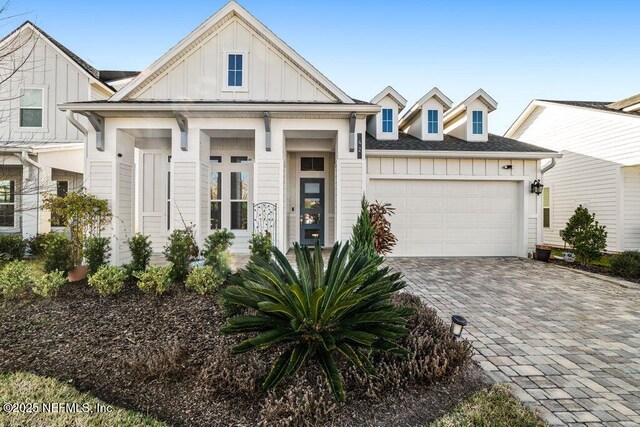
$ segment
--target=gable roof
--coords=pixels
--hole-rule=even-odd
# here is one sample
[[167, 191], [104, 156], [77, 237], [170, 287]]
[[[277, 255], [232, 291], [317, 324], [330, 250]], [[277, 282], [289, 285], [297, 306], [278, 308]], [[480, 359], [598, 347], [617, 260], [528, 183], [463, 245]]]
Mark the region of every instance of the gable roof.
[[445, 95], [436, 87], [434, 87], [422, 97], [400, 118], [399, 123], [399, 129], [407, 125], [412, 121], [415, 116], [421, 109], [423, 104], [432, 98], [436, 99], [440, 103], [443, 105], [443, 111], [445, 112], [450, 109], [453, 103], [449, 98]]
[[116, 92], [101, 76], [101, 72], [89, 64], [65, 46], [29, 20], [27, 20], [13, 31], [5, 36], [0, 42], [0, 45], [8, 41], [26, 29], [30, 29], [36, 33], [45, 41], [52, 45], [72, 62], [76, 64], [93, 82], [97, 83], [110, 92]]
[[610, 108], [611, 102], [591, 101], [573, 101], [553, 100], [533, 99], [521, 114], [516, 119], [504, 134], [506, 137], [510, 137], [514, 135], [520, 127], [537, 108], [553, 105], [565, 106], [571, 108], [577, 108], [588, 109], [611, 114], [620, 114], [637, 117], [640, 117], [640, 111], [627, 111]]
[[113, 96], [110, 100], [119, 101], [126, 99], [139, 92], [173, 63], [181, 58], [197, 44], [231, 18], [237, 17], [271, 43], [273, 47], [293, 63], [297, 65], [300, 70], [315, 82], [332, 94], [339, 102], [350, 104], [355, 103], [351, 98], [263, 24], [235, 1], [232, 0], [209, 18], [142, 72]]
[[445, 114], [443, 118], [443, 123], [447, 122], [450, 119], [458, 117], [470, 104], [476, 100], [480, 100], [488, 108], [488, 112], [491, 112], [497, 109], [497, 102], [482, 89], [480, 88], [466, 99]]
[[397, 92], [392, 86], [388, 86], [375, 96], [371, 101], [372, 104], [377, 104], [388, 95], [393, 101], [397, 103], [399, 107], [399, 111], [401, 111], [405, 108], [407, 101], [404, 97]]

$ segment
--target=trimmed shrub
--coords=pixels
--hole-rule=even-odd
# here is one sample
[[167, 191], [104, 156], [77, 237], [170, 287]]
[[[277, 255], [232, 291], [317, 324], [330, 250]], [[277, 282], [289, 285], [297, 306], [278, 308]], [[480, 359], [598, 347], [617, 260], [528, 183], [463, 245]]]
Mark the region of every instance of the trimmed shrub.
[[66, 282], [66, 277], [64, 273], [59, 271], [56, 271], [47, 273], [34, 280], [34, 284], [32, 288], [33, 293], [42, 297], [47, 298], [55, 297], [61, 288]]
[[640, 278], [640, 251], [626, 251], [612, 257], [611, 258], [611, 269], [614, 274], [625, 278], [634, 280]]
[[107, 264], [110, 258], [110, 253], [111, 249], [110, 244], [110, 239], [106, 237], [102, 237], [90, 236], [85, 239], [84, 257], [87, 263], [89, 274], [95, 274], [99, 268]]
[[145, 271], [149, 265], [152, 254], [152, 251], [150, 237], [139, 233], [138, 233], [128, 239], [127, 243], [130, 250], [132, 260], [128, 268], [133, 272], [138, 272]]
[[200, 267], [196, 267], [190, 272], [184, 287], [191, 289], [202, 295], [215, 292], [224, 281], [226, 276], [221, 276], [210, 266], [204, 266]]
[[273, 246], [271, 236], [267, 234], [257, 233], [252, 233], [252, 237], [250, 241], [250, 248], [252, 256], [257, 256], [270, 261], [272, 255], [271, 252], [271, 247]]
[[560, 235], [566, 243], [571, 246], [577, 261], [583, 265], [588, 265], [593, 261], [601, 258], [603, 252], [606, 248], [606, 241], [607, 233], [605, 230], [606, 226], [601, 226], [595, 219], [595, 213], [591, 214], [586, 207], [579, 205], [572, 216], [567, 223], [565, 228], [560, 231]]
[[352, 229], [352, 243], [351, 248], [354, 253], [361, 253], [371, 257], [376, 257], [375, 243], [376, 231], [371, 221], [368, 201], [363, 194], [361, 201], [361, 211]]
[[18, 298], [25, 295], [30, 288], [33, 282], [31, 271], [26, 262], [17, 260], [15, 260], [8, 263], [0, 272], [0, 293], [6, 298], [11, 299]]
[[12, 234], [0, 234], [0, 254], [4, 254], [3, 259], [6, 260], [20, 260], [24, 258], [25, 253], [27, 246], [27, 241], [23, 239], [20, 235]]
[[157, 295], [163, 294], [169, 290], [172, 284], [171, 279], [171, 266], [169, 265], [164, 267], [160, 266], [150, 266], [145, 270], [134, 273], [136, 278], [138, 279], [137, 285], [140, 290], [146, 293], [154, 293]]
[[229, 261], [228, 250], [231, 246], [232, 242], [235, 237], [233, 233], [225, 229], [215, 231], [206, 238], [203, 253], [205, 265], [212, 267], [216, 275], [224, 279], [231, 274], [231, 270]]
[[44, 253], [44, 268], [46, 272], [62, 271], [66, 275], [74, 266], [73, 259], [71, 255], [71, 246], [70, 242], [65, 235], [56, 233], [51, 233]]
[[193, 253], [194, 244], [192, 235], [188, 229], [176, 229], [169, 236], [167, 245], [165, 247], [163, 253], [166, 259], [171, 265], [171, 278], [173, 282], [180, 283], [184, 283], [188, 274], [189, 264], [195, 259], [196, 254]]
[[314, 361], [322, 371], [334, 397], [339, 402], [345, 402], [346, 396], [343, 377], [334, 358], [340, 354], [366, 374], [376, 376], [377, 372], [371, 361], [370, 354], [372, 350], [406, 356], [409, 352], [397, 342], [408, 334], [405, 323], [413, 310], [392, 305], [389, 297], [406, 286], [399, 273], [392, 273], [389, 267], [380, 267], [384, 260], [380, 257], [352, 251], [348, 243], [335, 243], [325, 271], [320, 245], [317, 241], [313, 254], [307, 247], [294, 244], [298, 273], [294, 271], [285, 256], [276, 247], [272, 249], [276, 261], [270, 262], [254, 256], [245, 269], [231, 279], [233, 284], [225, 290], [224, 297], [231, 302], [254, 310], [255, 314], [228, 318], [222, 332], [228, 334], [259, 333], [232, 348], [233, 353], [243, 353], [253, 350], [274, 347], [281, 350], [262, 386], [266, 389], [273, 388], [285, 378], [296, 373], [306, 360]]
[[115, 266], [104, 266], [99, 268], [97, 272], [89, 277], [88, 282], [91, 287], [92, 287], [102, 296], [114, 295], [120, 292], [124, 287], [124, 282], [126, 278], [126, 274], [124, 270]]
[[30, 254], [34, 256], [42, 256], [45, 254], [46, 248], [48, 244], [56, 233], [51, 232], [49, 233], [39, 233], [27, 239], [27, 246]]

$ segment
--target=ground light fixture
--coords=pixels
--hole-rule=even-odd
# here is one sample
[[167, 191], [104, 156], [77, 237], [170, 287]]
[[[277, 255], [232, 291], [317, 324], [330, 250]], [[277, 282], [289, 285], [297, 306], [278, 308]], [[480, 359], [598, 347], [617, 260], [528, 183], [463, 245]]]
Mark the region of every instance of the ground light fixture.
[[462, 335], [463, 329], [467, 324], [467, 320], [463, 317], [459, 315], [453, 315], [451, 319], [451, 324], [450, 331], [453, 336], [454, 334], [454, 337], [458, 338]]
[[531, 183], [531, 188], [530, 192], [535, 194], [538, 195], [542, 194], [544, 185], [539, 181], [541, 180], [536, 180]]

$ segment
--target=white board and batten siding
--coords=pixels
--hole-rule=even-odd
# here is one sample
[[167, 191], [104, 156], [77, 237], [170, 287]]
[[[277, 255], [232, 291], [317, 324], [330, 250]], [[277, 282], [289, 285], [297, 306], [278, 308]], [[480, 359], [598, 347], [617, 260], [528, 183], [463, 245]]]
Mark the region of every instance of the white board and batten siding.
[[[228, 100], [247, 101], [336, 102], [335, 97], [319, 84], [307, 73], [301, 69], [243, 21], [237, 17], [233, 17], [214, 28], [202, 39], [188, 47], [181, 57], [159, 72], [149, 84], [136, 90], [130, 97], [140, 100]], [[225, 90], [225, 63], [228, 53], [243, 53], [247, 65], [244, 69], [249, 73], [244, 75], [247, 87], [240, 90]]]
[[545, 103], [537, 107], [521, 125], [509, 137], [561, 152], [563, 157], [557, 160], [557, 165], [544, 175], [543, 182], [551, 190], [551, 227], [543, 229], [544, 243], [561, 246], [565, 244], [558, 234], [580, 203], [596, 214], [596, 219], [608, 229], [607, 250], [612, 252], [640, 248], [640, 231], [636, 224], [640, 223], [640, 211], [634, 209], [637, 189], [640, 185], [640, 176], [633, 172], [632, 166], [640, 164], [640, 150], [637, 145], [640, 140], [640, 117], [591, 109]]
[[339, 239], [344, 241], [351, 238], [352, 232], [352, 227], [356, 222], [361, 209], [361, 199], [366, 190], [363, 188], [364, 162], [360, 161], [343, 161], [337, 160], [336, 177], [337, 193], [336, 202], [339, 207], [338, 211], [340, 216], [339, 221], [339, 225], [341, 233]]
[[367, 157], [367, 195], [372, 200], [391, 203], [396, 209], [396, 214], [391, 217], [392, 232], [398, 236], [398, 244], [392, 255], [397, 256], [525, 256], [534, 248], [538, 238], [538, 201], [535, 195], [529, 193], [528, 184], [537, 178], [538, 160], [502, 159], [447, 159], [391, 157]]

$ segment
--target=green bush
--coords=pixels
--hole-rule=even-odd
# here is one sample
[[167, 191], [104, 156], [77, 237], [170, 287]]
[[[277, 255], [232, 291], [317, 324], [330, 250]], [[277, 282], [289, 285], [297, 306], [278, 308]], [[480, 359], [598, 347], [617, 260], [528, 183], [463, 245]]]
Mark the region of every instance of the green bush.
[[64, 273], [59, 271], [55, 271], [53, 272], [47, 273], [38, 278], [35, 278], [32, 290], [35, 294], [45, 298], [50, 298], [55, 297], [66, 281], [66, 277]]
[[611, 258], [611, 269], [614, 274], [633, 280], [640, 278], [640, 251], [626, 251], [612, 257]]
[[128, 239], [127, 243], [131, 254], [132, 259], [129, 268], [132, 272], [138, 272], [145, 271], [149, 265], [152, 254], [152, 251], [150, 237], [139, 233]]
[[169, 236], [167, 245], [165, 247], [163, 253], [166, 259], [171, 265], [171, 278], [174, 283], [184, 283], [188, 274], [189, 264], [196, 258], [193, 252], [194, 244], [192, 235], [188, 229], [176, 229]]
[[20, 260], [24, 258], [25, 253], [27, 246], [27, 241], [23, 239], [20, 235], [14, 234], [0, 234], [0, 254], [4, 254], [3, 259], [8, 260]]
[[163, 294], [169, 290], [172, 284], [171, 277], [171, 266], [169, 265], [164, 267], [160, 266], [150, 266], [145, 270], [136, 272], [135, 276], [138, 280], [137, 285], [139, 289], [146, 293], [154, 293], [158, 295]]
[[27, 246], [31, 255], [36, 256], [44, 256], [46, 249], [46, 247], [56, 233], [51, 232], [49, 233], [39, 233], [27, 239]]
[[94, 274], [89, 276], [88, 282], [90, 286], [94, 288], [101, 296], [114, 295], [120, 292], [124, 287], [124, 282], [126, 278], [126, 274], [123, 269], [115, 266], [103, 266]]
[[89, 274], [95, 274], [98, 270], [101, 267], [108, 264], [110, 257], [110, 253], [111, 249], [110, 244], [110, 239], [106, 237], [89, 236], [85, 240], [84, 258], [85, 258], [88, 268]]
[[364, 195], [361, 200], [361, 211], [352, 229], [352, 251], [355, 253], [362, 253], [370, 257], [377, 257], [375, 246], [376, 230], [371, 220], [369, 212], [369, 204]]
[[31, 271], [26, 262], [15, 260], [8, 263], [0, 272], [0, 294], [9, 299], [18, 298], [27, 293], [33, 282]]
[[579, 205], [572, 216], [567, 223], [564, 229], [560, 231], [560, 235], [567, 245], [571, 246], [578, 262], [584, 265], [587, 265], [596, 260], [602, 257], [602, 252], [606, 249], [606, 241], [607, 233], [605, 230], [606, 226], [601, 226], [595, 219], [595, 213], [591, 214], [586, 207]]
[[225, 280], [226, 276], [221, 276], [210, 266], [202, 266], [200, 267], [196, 267], [190, 272], [185, 285], [186, 289], [191, 289], [203, 295], [210, 293], [214, 293]]
[[250, 247], [252, 256], [256, 256], [261, 257], [267, 260], [271, 260], [271, 247], [273, 246], [271, 237], [267, 234], [257, 233], [252, 233], [252, 237], [250, 241]]
[[351, 251], [349, 244], [335, 243], [325, 270], [319, 241], [312, 254], [309, 248], [294, 244], [298, 273], [296, 273], [286, 258], [277, 248], [273, 247], [274, 263], [256, 257], [252, 258], [246, 268], [231, 278], [233, 284], [224, 291], [224, 298], [231, 302], [252, 309], [256, 314], [230, 317], [221, 332], [228, 334], [259, 333], [232, 348], [234, 353], [244, 353], [252, 350], [279, 347], [281, 351], [262, 387], [268, 389], [274, 387], [285, 377], [295, 374], [307, 359], [314, 360], [324, 373], [330, 389], [337, 401], [345, 402], [344, 380], [334, 358], [337, 352], [368, 375], [378, 375], [369, 357], [370, 349], [401, 355], [409, 353], [397, 343], [410, 331], [406, 328], [407, 318], [414, 310], [393, 305], [391, 297], [406, 286], [399, 273], [391, 273], [389, 267], [380, 268], [384, 258], [371, 257], [364, 253]]
[[71, 254], [71, 246], [70, 242], [65, 235], [57, 233], [50, 233], [44, 255], [44, 268], [46, 272], [60, 271], [66, 274], [75, 266]]
[[231, 273], [231, 269], [229, 263], [228, 249], [230, 248], [235, 235], [225, 229], [215, 231], [206, 238], [203, 251], [204, 261], [205, 265], [212, 267], [218, 277], [226, 278]]

